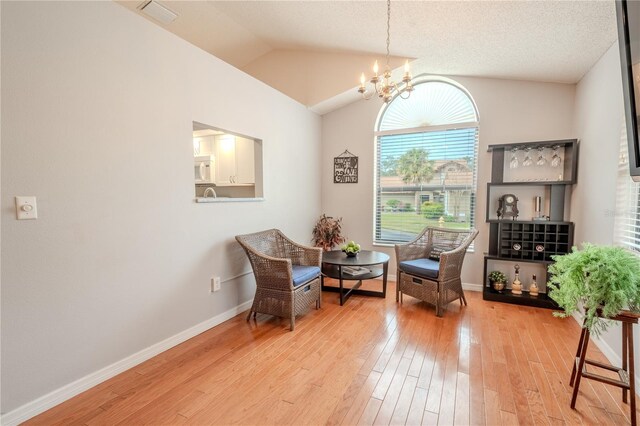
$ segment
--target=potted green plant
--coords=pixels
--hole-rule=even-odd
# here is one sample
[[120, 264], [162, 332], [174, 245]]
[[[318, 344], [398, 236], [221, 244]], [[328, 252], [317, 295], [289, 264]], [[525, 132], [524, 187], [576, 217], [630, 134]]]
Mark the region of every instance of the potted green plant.
[[497, 291], [501, 291], [505, 288], [507, 279], [505, 274], [503, 272], [495, 270], [489, 273], [489, 280], [491, 283], [493, 288]]
[[637, 312], [640, 306], [640, 258], [631, 252], [621, 247], [601, 246], [585, 243], [581, 250], [573, 246], [571, 254], [552, 256], [555, 263], [549, 267], [551, 278], [547, 285], [550, 296], [565, 312], [554, 312], [555, 316], [568, 317], [580, 309], [585, 310], [585, 326], [591, 333], [598, 334], [606, 329], [608, 322], [598, 316], [599, 309], [603, 318], [615, 317], [621, 310], [626, 309]]
[[315, 247], [321, 247], [325, 251], [329, 251], [336, 245], [343, 243], [345, 239], [341, 234], [342, 218], [334, 218], [322, 214], [314, 227], [312, 232], [313, 238], [312, 240]]

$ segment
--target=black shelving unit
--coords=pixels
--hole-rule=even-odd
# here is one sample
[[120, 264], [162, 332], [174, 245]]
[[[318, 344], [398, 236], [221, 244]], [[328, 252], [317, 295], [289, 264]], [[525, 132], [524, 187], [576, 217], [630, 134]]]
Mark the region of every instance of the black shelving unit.
[[525, 292], [520, 295], [512, 294], [510, 290], [506, 289], [500, 292], [491, 289], [483, 291], [483, 299], [486, 300], [529, 306], [546, 308], [551, 309], [557, 309], [558, 307], [556, 303], [544, 293], [540, 293], [539, 295], [534, 297]]
[[570, 223], [562, 223], [554, 224], [530, 222], [524, 222], [514, 223], [504, 222], [498, 224], [498, 232], [499, 238], [497, 256], [501, 258], [522, 260], [523, 259], [539, 261], [551, 261], [553, 255], [568, 253], [570, 247], [569, 242], [572, 241], [573, 233], [573, 225]]
[[[510, 144], [488, 145], [488, 152], [492, 152], [492, 176], [491, 181], [493, 184], [518, 185], [529, 185], [533, 183], [566, 185], [567, 184], [575, 184], [577, 181], [577, 162], [579, 145], [576, 139], [565, 139], [563, 140], [558, 140], [527, 142], [514, 143]], [[564, 152], [564, 158], [562, 170], [563, 179], [556, 181], [524, 182], [504, 182], [504, 168], [506, 155], [512, 149], [517, 149], [545, 147], [550, 148], [556, 146], [562, 148]]]
[[[528, 187], [541, 187], [548, 190], [550, 201], [550, 207], [549, 216], [551, 221], [558, 222], [563, 222], [566, 188], [571, 183], [549, 182], [498, 182], [500, 183], [489, 182], [487, 185], [487, 199], [486, 220], [489, 224], [497, 220], [491, 218], [491, 213], [495, 213], [495, 209], [491, 209], [491, 197], [494, 192], [493, 188], [497, 188], [501, 192], [510, 192], [517, 193], [519, 188]], [[501, 220], [502, 223], [507, 220]], [[514, 188], [507, 188], [511, 186]]]
[[[577, 174], [578, 142], [574, 139], [568, 140], [539, 141], [489, 146], [488, 151], [492, 153], [492, 181], [487, 184], [487, 206], [486, 219], [490, 230], [488, 251], [484, 258], [484, 280], [483, 299], [523, 305], [555, 309], [558, 305], [543, 292], [536, 296], [531, 296], [524, 290], [522, 295], [514, 295], [509, 288], [499, 291], [494, 290], [488, 280], [489, 265], [494, 261], [539, 264], [544, 266], [544, 275], [537, 278], [539, 285], [548, 281], [548, 266], [553, 263], [553, 256], [568, 253], [573, 245], [574, 224], [564, 220], [566, 188], [576, 183]], [[560, 174], [562, 178], [554, 181], [546, 180], [504, 181], [505, 161], [509, 161], [508, 153], [513, 149], [547, 147], [560, 146], [564, 151], [564, 158]], [[524, 220], [498, 219], [490, 218], [495, 206], [492, 202], [492, 191], [517, 194], [519, 189], [526, 187], [538, 187], [548, 194], [550, 220]], [[527, 277], [520, 276], [523, 285], [528, 283]]]

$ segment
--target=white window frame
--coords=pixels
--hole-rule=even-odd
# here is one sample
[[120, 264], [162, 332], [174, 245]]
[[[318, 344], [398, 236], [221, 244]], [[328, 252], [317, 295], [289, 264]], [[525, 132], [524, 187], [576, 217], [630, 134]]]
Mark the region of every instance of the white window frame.
[[[475, 227], [477, 207], [477, 180], [479, 152], [479, 139], [480, 129], [479, 120], [457, 123], [389, 130], [382, 131], [378, 130], [381, 126], [384, 115], [389, 105], [397, 99], [398, 93], [394, 98], [380, 109], [376, 122], [376, 129], [374, 133], [374, 168], [373, 191], [373, 219], [372, 240], [374, 246], [387, 247], [393, 247], [397, 242], [378, 241], [376, 234], [376, 229], [378, 226], [378, 190], [380, 175], [378, 152], [379, 136], [454, 130], [469, 128], [475, 128], [476, 132], [474, 152], [474, 161], [473, 178], [471, 198], [475, 199], [475, 203], [471, 205], [470, 229]], [[433, 82], [439, 82], [448, 83], [466, 94], [474, 108], [476, 118], [479, 118], [478, 109], [471, 95], [463, 86], [452, 80], [444, 78], [438, 78], [432, 77], [420, 80], [415, 85]], [[468, 249], [469, 253], [474, 251], [474, 244], [472, 243]]]

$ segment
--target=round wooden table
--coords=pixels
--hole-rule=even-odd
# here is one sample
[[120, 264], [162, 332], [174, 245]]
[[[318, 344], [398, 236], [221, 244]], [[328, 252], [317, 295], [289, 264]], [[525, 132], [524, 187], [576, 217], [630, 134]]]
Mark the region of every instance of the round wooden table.
[[[347, 257], [346, 253], [339, 250], [333, 251], [323, 252], [322, 261], [322, 266], [321, 287], [323, 291], [328, 291], [339, 292], [340, 296], [341, 307], [352, 294], [386, 298], [387, 279], [389, 256], [381, 252], [362, 250], [354, 257]], [[383, 277], [382, 291], [373, 291], [360, 289], [363, 280], [368, 280], [376, 278], [381, 276]], [[324, 281], [325, 276], [339, 280], [339, 287], [325, 286]], [[363, 272], [354, 274], [348, 274], [349, 268], [365, 268], [368, 270]], [[344, 281], [357, 281], [356, 284], [349, 288], [344, 288]]]

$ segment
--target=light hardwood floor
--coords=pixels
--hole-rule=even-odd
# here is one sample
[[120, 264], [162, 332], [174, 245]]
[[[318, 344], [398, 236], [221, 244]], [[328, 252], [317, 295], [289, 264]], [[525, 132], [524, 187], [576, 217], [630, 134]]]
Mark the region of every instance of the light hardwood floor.
[[[324, 293], [322, 309], [297, 318], [295, 332], [288, 332], [289, 322], [262, 314], [247, 324], [242, 314], [32, 419], [29, 424], [84, 424], [89, 425], [130, 424], [349, 424], [490, 424], [587, 424], [620, 425], [629, 423], [628, 405], [622, 403], [620, 389], [583, 379], [576, 411], [570, 408], [569, 378], [580, 329], [574, 320], [553, 318], [551, 311], [483, 301], [480, 293], [466, 292], [469, 306], [461, 308], [458, 303], [450, 304], [443, 318], [436, 318], [434, 308], [405, 295], [403, 306], [395, 303], [393, 283], [385, 299], [354, 296], [341, 308], [335, 293]], [[606, 360], [593, 344], [589, 349], [590, 358]]]

